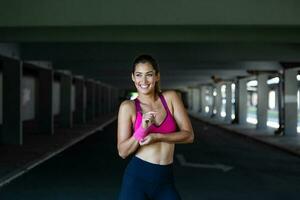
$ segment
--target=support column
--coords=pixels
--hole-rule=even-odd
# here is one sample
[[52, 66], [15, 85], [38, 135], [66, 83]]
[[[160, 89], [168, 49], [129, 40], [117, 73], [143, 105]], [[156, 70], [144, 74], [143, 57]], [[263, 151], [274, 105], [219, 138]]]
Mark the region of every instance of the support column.
[[112, 88], [112, 112], [115, 112], [116, 104], [116, 97], [117, 95], [116, 88]]
[[297, 135], [297, 124], [298, 120], [297, 113], [298, 115], [297, 102], [297, 93], [298, 87], [296, 75], [297, 75], [297, 70], [291, 69], [285, 69], [284, 72], [284, 134], [288, 136], [293, 136]]
[[108, 108], [107, 101], [107, 89], [105, 85], [103, 85], [102, 88], [102, 112], [104, 115], [107, 114], [107, 106]]
[[61, 71], [60, 77], [61, 91], [61, 95], [60, 114], [60, 126], [64, 128], [71, 128], [73, 125], [72, 106], [71, 104], [72, 98], [71, 94], [72, 86], [72, 76], [70, 71]]
[[192, 111], [193, 109], [193, 98], [192, 89], [190, 88], [188, 88], [188, 110]]
[[199, 112], [200, 98], [200, 93], [199, 88], [194, 88], [192, 89], [193, 95], [192, 94], [193, 101], [192, 101], [193, 103], [193, 107], [192, 105], [193, 109], [193, 113], [194, 112], [198, 113]]
[[94, 119], [95, 117], [95, 85], [93, 80], [90, 79], [86, 81], [87, 97], [87, 120], [89, 121]]
[[53, 135], [54, 133], [54, 125], [53, 108], [53, 104], [52, 100], [53, 96], [53, 70], [51, 69], [41, 69], [39, 70], [38, 79], [38, 101], [37, 105], [38, 105], [37, 113], [38, 125], [39, 133], [49, 135]]
[[200, 102], [201, 106], [201, 114], [206, 114], [205, 109], [206, 105], [207, 107], [206, 96], [206, 86], [201, 86], [201, 90], [200, 91], [201, 95], [200, 100], [201, 104]]
[[21, 89], [23, 69], [23, 64], [19, 61], [10, 59], [6, 59], [2, 61], [3, 65], [3, 121], [1, 133], [1, 143], [6, 144], [11, 144], [22, 145], [23, 143], [22, 117], [21, 106]]
[[84, 102], [84, 80], [83, 76], [76, 76], [75, 78], [74, 76], [75, 92], [76, 93], [75, 100], [75, 106], [74, 119], [74, 123], [78, 124], [82, 124], [86, 123], [86, 112]]
[[100, 109], [99, 107], [100, 111], [100, 114], [103, 115], [104, 113], [104, 88], [102, 84], [100, 83], [99, 89], [100, 97]]
[[238, 119], [238, 123], [241, 124], [246, 124], [247, 122], [247, 79], [239, 79], [238, 82], [236, 90], [237, 90], [236, 101], [237, 105]]
[[98, 80], [95, 84], [95, 99], [96, 97], [95, 106], [95, 115], [96, 117], [100, 117], [101, 115], [101, 109], [100, 111], [101, 105], [101, 98], [100, 100], [101, 95], [100, 90], [100, 83]]
[[221, 119], [222, 118], [221, 114], [222, 106], [222, 97], [221, 88], [222, 84], [221, 83], [217, 83], [219, 84], [216, 84], [216, 92], [217, 94], [215, 98], [216, 114], [217, 115], [215, 115], [217, 119]]
[[112, 111], [112, 100], [111, 102], [112, 98], [112, 94], [111, 89], [108, 85], [107, 90], [107, 99], [108, 113], [111, 113]]
[[274, 133], [275, 135], [282, 136], [284, 132], [284, 106], [283, 83], [283, 75], [282, 73], [278, 73], [279, 81], [278, 86], [276, 91], [277, 107], [276, 105], [278, 112], [278, 119], [279, 127]]
[[267, 129], [267, 120], [268, 102], [268, 93], [269, 91], [267, 83], [268, 78], [268, 74], [262, 74], [262, 73], [257, 75], [257, 80], [258, 84], [257, 91], [258, 96], [257, 113], [257, 129]]
[[209, 99], [207, 103], [208, 104], [209, 112], [207, 114], [208, 116], [212, 116], [213, 115], [214, 103], [213, 88], [213, 86], [207, 86], [207, 94], [209, 95]]
[[226, 114], [225, 121], [229, 123], [231, 123], [232, 119], [231, 117], [232, 113], [232, 91], [231, 84], [232, 84], [231, 82], [227, 82], [226, 85], [226, 109], [225, 107]]

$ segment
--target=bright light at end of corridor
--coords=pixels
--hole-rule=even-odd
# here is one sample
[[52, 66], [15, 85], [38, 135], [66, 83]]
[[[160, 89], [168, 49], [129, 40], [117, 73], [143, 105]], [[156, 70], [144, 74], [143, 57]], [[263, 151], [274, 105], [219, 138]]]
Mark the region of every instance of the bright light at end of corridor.
[[247, 122], [253, 124], [257, 124], [257, 119], [249, 117], [247, 117]]
[[209, 111], [209, 107], [207, 105], [205, 108], [205, 112], [208, 113]]
[[232, 114], [231, 117], [233, 119], [235, 119], [235, 114]]
[[221, 112], [221, 117], [226, 117], [226, 112], [221, 111], [223, 112]]

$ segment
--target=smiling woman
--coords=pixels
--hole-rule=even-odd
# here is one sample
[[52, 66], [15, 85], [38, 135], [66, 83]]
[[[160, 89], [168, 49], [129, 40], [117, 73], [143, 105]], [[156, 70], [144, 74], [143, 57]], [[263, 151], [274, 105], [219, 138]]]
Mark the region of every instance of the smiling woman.
[[174, 200], [181, 199], [175, 187], [173, 176], [173, 162], [175, 143], [192, 143], [194, 138], [193, 130], [189, 118], [181, 100], [175, 91], [167, 91], [161, 92], [159, 87], [160, 75], [157, 63], [154, 58], [149, 55], [140, 55], [133, 61], [132, 80], [137, 90], [138, 95], [136, 99], [123, 101], [119, 109], [118, 120], [118, 150], [120, 157], [125, 158], [133, 153], [135, 154], [126, 168], [119, 197], [120, 200], [124, 200], [163, 199], [163, 200], [170, 199]]

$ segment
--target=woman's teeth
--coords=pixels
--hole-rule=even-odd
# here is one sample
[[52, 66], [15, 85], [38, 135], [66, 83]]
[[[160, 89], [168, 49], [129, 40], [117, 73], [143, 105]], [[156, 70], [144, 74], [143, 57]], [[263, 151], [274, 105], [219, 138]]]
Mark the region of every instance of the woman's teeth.
[[140, 85], [141, 88], [145, 89], [149, 87], [149, 85]]

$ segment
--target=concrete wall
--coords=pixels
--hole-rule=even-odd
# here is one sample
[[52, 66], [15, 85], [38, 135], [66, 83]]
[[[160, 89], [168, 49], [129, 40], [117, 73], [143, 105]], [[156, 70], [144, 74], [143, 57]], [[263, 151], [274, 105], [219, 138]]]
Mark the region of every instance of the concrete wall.
[[[24, 76], [22, 82], [23, 84], [21, 93], [22, 98], [21, 102], [22, 106], [22, 112], [23, 112], [22, 116], [22, 120], [27, 120], [34, 119], [35, 115], [35, 107], [36, 101], [35, 103], [36, 87], [36, 80], [34, 77], [30, 76]], [[0, 73], [0, 122], [2, 125], [3, 119], [3, 80], [2, 76], [3, 77], [2, 73]]]
[[[16, 59], [20, 58], [20, 48], [18, 44], [12, 43], [0, 43], [0, 55], [1, 55], [12, 58], [16, 58]], [[1, 16], [0, 18], [1, 20]]]
[[53, 113], [54, 115], [58, 115], [60, 111], [60, 83], [58, 81], [54, 81], [53, 86], [53, 97], [52, 101], [53, 105]]
[[71, 109], [73, 113], [75, 110], [75, 99], [76, 93], [75, 86], [73, 83], [71, 89], [72, 90], [71, 93]]
[[242, 24], [249, 25], [299, 25], [300, 12], [297, 11], [300, 6], [300, 1], [294, 0], [262, 0], [258, 1], [248, 0], [191, 0], [187, 1], [179, 0], [154, 0], [150, 1], [132, 0], [123, 1], [117, 0], [91, 0], [87, 1], [71, 0], [49, 1], [27, 0], [12, 0], [1, 2], [0, 13], [1, 13], [0, 26], [9, 26], [11, 27], [18, 26], [78, 26], [84, 25], [91, 26], [116, 25], [175, 25], [191, 25], [195, 24], [212, 25], [238, 25]]
[[22, 106], [22, 116], [23, 120], [27, 120], [34, 119], [35, 117], [35, 107], [36, 103], [35, 99], [36, 95], [36, 80], [34, 77], [30, 76], [24, 76], [22, 82], [22, 95], [21, 93], [22, 98], [21, 102]]

